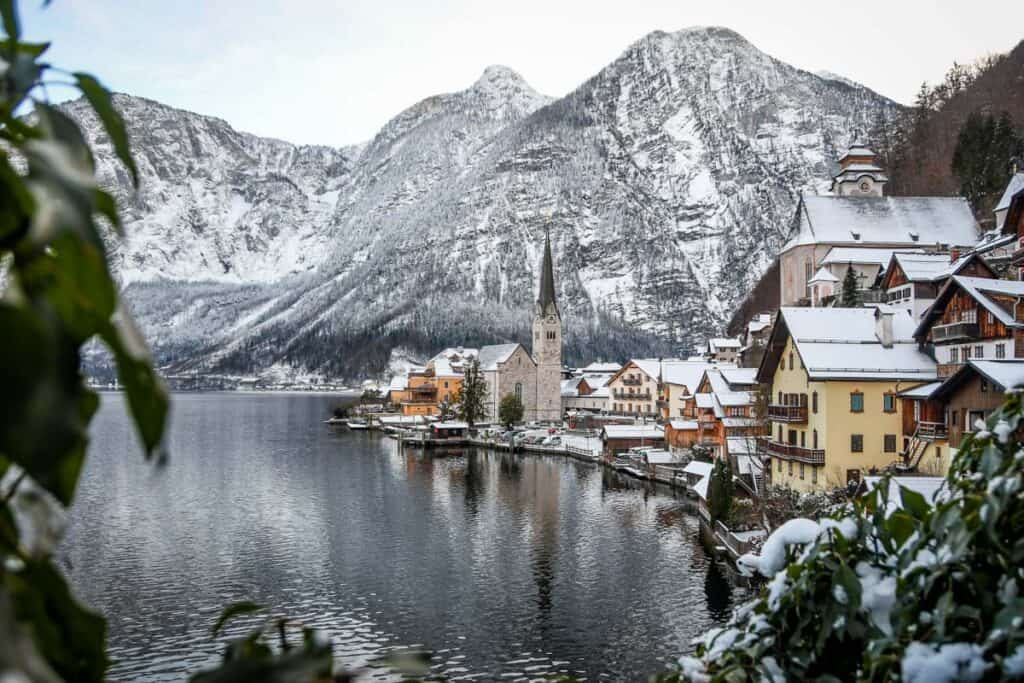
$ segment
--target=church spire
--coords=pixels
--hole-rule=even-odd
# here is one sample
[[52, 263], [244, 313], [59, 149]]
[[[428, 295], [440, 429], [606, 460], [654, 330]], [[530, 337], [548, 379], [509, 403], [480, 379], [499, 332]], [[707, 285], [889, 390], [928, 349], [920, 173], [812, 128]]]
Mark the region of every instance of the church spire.
[[541, 270], [540, 288], [537, 303], [537, 311], [539, 315], [559, 315], [556, 300], [549, 230], [545, 229], [545, 246]]

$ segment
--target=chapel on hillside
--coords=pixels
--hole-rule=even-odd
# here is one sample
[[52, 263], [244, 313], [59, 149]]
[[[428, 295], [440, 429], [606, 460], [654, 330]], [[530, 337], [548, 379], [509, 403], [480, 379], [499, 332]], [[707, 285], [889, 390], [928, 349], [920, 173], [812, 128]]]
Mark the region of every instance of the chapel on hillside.
[[562, 418], [561, 395], [562, 365], [562, 321], [556, 298], [553, 262], [549, 235], [546, 235], [540, 277], [539, 293], [535, 306], [532, 328], [532, 354], [527, 352], [523, 344], [507, 344], [484, 346], [479, 350], [479, 361], [487, 386], [487, 406], [490, 419], [497, 419], [501, 400], [505, 395], [515, 393], [523, 404], [525, 419], [557, 423]]

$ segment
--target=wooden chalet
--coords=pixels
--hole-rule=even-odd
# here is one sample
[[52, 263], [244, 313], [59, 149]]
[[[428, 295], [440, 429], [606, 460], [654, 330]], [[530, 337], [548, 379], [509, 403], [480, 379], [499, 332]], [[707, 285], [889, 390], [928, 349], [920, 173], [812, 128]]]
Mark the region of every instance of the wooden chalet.
[[895, 307], [905, 309], [915, 320], [920, 319], [937, 297], [940, 290], [953, 275], [996, 279], [997, 275], [980, 254], [974, 251], [962, 256], [960, 250], [954, 249], [948, 252], [927, 253], [923, 252], [894, 252], [879, 279], [878, 287], [884, 294], [885, 302]]

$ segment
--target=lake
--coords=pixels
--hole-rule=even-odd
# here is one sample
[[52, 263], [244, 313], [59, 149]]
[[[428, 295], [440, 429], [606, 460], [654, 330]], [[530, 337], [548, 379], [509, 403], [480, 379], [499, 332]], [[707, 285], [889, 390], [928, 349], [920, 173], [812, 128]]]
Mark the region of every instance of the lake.
[[[433, 672], [454, 679], [533, 679], [568, 672], [587, 679], [636, 680], [670, 665], [701, 633], [727, 619], [735, 602], [746, 597], [720, 574], [699, 542], [699, 523], [676, 492], [619, 476], [598, 466], [562, 457], [507, 454], [480, 450], [442, 458], [402, 449], [379, 433], [335, 430], [323, 424], [335, 402], [327, 396], [217, 393], [175, 395], [166, 467], [144, 462], [120, 395], [107, 393], [94, 424], [93, 441], [59, 556], [79, 597], [109, 617], [110, 680], [177, 681], [218, 659], [222, 643], [211, 640], [210, 628], [224, 605], [247, 598], [323, 631], [335, 641], [335, 653], [346, 666], [364, 666], [393, 648], [421, 648], [433, 653]], [[376, 677], [394, 676], [377, 667]]]

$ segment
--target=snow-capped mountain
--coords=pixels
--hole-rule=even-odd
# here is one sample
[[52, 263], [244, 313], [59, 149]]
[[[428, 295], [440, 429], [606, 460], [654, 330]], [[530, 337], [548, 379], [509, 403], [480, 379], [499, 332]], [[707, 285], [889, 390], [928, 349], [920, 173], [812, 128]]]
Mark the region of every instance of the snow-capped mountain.
[[835, 160], [852, 136], [895, 112], [897, 105], [864, 87], [798, 70], [770, 57], [727, 28], [696, 28], [673, 33], [654, 32], [629, 47], [621, 57], [565, 97], [555, 100], [538, 94], [511, 69], [491, 66], [465, 91], [428, 98], [396, 116], [366, 145], [351, 148], [301, 147], [236, 132], [224, 122], [126, 96], [116, 98], [130, 129], [144, 189], [133, 199], [96, 124], [79, 105], [69, 105], [96, 146], [102, 176], [128, 203], [128, 240], [113, 257], [130, 300], [167, 368], [250, 372], [280, 362], [348, 377], [385, 368], [392, 348], [419, 350], [511, 340], [527, 342], [544, 230], [551, 232], [569, 360], [680, 351], [719, 329], [783, 243], [799, 192], [825, 188]]

